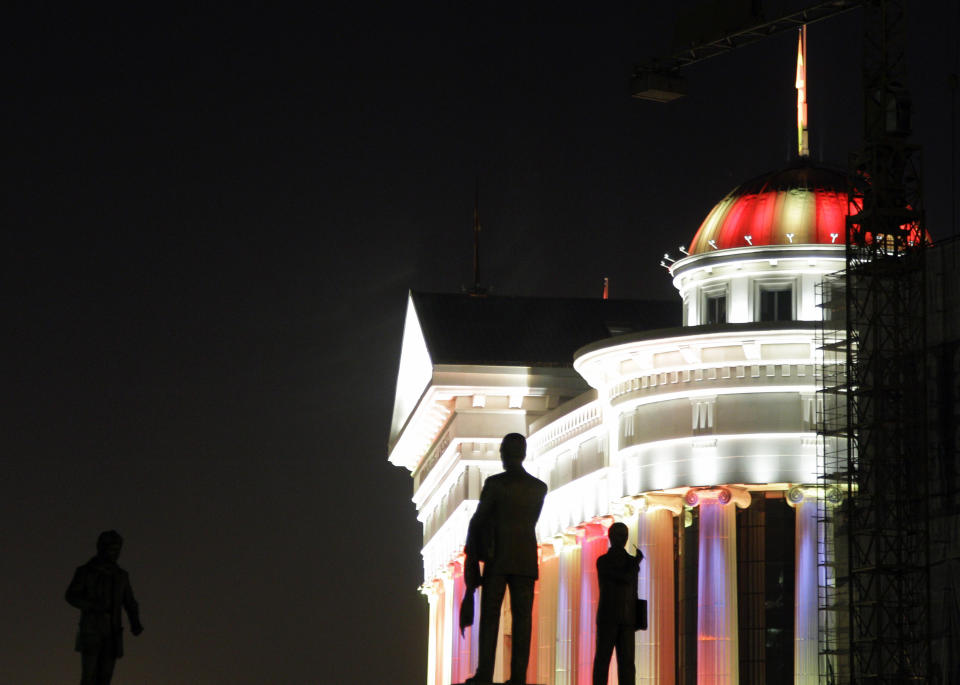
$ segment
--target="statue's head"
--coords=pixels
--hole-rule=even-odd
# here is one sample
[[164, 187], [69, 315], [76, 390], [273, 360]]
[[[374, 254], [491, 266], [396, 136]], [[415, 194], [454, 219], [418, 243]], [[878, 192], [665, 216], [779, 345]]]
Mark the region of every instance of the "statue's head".
[[122, 536], [115, 530], [103, 531], [98, 537], [97, 542], [97, 555], [103, 559], [116, 562], [119, 557], [123, 542]]
[[628, 539], [629, 533], [627, 525], [621, 522], [615, 522], [608, 528], [608, 535], [611, 547], [616, 547], [621, 548], [625, 547]]
[[500, 448], [501, 459], [505, 469], [520, 467], [526, 455], [526, 441], [523, 435], [516, 433], [509, 433], [503, 438]]

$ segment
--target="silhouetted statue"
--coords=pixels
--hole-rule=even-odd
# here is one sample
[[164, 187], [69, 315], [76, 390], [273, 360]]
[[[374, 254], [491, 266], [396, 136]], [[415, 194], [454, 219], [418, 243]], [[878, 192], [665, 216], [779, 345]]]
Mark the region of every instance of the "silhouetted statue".
[[625, 549], [629, 532], [625, 524], [618, 522], [611, 525], [608, 531], [610, 550], [596, 561], [599, 589], [599, 597], [597, 611], [596, 647], [593, 668], [593, 685], [607, 685], [610, 660], [615, 647], [619, 683], [635, 683], [635, 677], [635, 634], [637, 618], [637, 592], [639, 565], [643, 556], [638, 548], [636, 556], [631, 556]]
[[82, 611], [76, 639], [76, 650], [82, 653], [82, 685], [110, 685], [116, 658], [123, 657], [121, 607], [126, 610], [133, 635], [138, 635], [144, 630], [139, 618], [138, 605], [134, 597], [127, 572], [116, 565], [124, 541], [117, 532], [112, 530], [101, 533], [97, 541], [97, 555], [85, 564], [77, 568], [65, 596], [67, 602]]
[[[511, 433], [503, 438], [500, 449], [504, 472], [487, 478], [482, 490], [478, 507], [470, 523], [466, 548], [467, 559], [465, 571], [466, 594], [471, 598], [475, 588], [482, 583], [478, 667], [475, 675], [466, 682], [478, 685], [492, 682], [502, 602], [507, 586], [510, 592], [512, 618], [511, 685], [524, 685], [529, 657], [534, 589], [538, 574], [538, 553], [535, 529], [547, 490], [546, 484], [526, 472], [522, 465], [526, 452], [526, 440], [521, 434]], [[479, 577], [479, 560], [484, 561], [483, 576]]]

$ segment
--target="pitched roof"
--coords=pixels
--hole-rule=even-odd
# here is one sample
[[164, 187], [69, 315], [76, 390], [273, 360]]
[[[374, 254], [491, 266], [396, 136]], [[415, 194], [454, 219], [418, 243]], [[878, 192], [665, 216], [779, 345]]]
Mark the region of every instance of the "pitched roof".
[[677, 302], [653, 300], [616, 300], [569, 298], [547, 298], [428, 293], [413, 292], [411, 296], [432, 363], [447, 364], [541, 366], [572, 366], [574, 352], [584, 345], [619, 334], [681, 325], [681, 306]]

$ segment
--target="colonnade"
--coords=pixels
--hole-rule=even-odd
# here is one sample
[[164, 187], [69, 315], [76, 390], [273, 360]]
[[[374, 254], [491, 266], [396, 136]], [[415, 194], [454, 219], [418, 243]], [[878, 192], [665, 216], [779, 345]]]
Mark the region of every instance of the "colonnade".
[[[742, 488], [728, 486], [688, 490], [684, 496], [652, 493], [635, 499], [622, 516], [644, 557], [639, 578], [639, 596], [648, 599], [648, 630], [636, 632], [636, 682], [645, 685], [675, 685], [677, 669], [675, 571], [674, 548], [677, 516], [684, 516], [688, 509], [699, 508], [696, 648], [698, 685], [737, 685], [739, 681], [736, 509], [750, 506], [751, 494]], [[596, 558], [607, 551], [606, 529], [616, 519], [610, 515], [584, 524], [540, 546], [540, 575], [534, 609], [530, 664], [526, 681], [548, 685], [590, 685], [595, 636], [595, 618], [597, 599]], [[814, 489], [792, 488], [785, 498], [795, 511], [794, 602], [794, 685], [814, 685], [817, 681], [818, 576], [817, 501]], [[428, 685], [448, 685], [465, 681], [476, 669], [479, 617], [479, 600], [473, 625], [460, 634], [457, 618], [464, 591], [462, 559], [456, 559], [438, 578], [421, 588], [429, 601]], [[494, 678], [503, 682], [509, 676], [509, 602], [505, 600]], [[609, 683], [617, 685], [615, 668], [612, 662]]]

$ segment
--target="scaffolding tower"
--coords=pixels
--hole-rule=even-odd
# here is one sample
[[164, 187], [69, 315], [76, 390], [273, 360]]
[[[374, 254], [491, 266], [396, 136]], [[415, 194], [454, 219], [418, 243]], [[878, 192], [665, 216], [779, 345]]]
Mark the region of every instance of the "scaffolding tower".
[[929, 449], [931, 485], [929, 508], [930, 512], [931, 668], [930, 683], [960, 683], [960, 239], [955, 238], [935, 243], [928, 248], [926, 256], [927, 276], [927, 343]]
[[819, 351], [817, 412], [818, 420], [818, 484], [821, 495], [818, 499], [818, 553], [819, 583], [818, 606], [819, 669], [822, 683], [833, 685], [842, 681], [840, 675], [849, 674], [848, 612], [846, 550], [843, 536], [838, 533], [846, 529], [840, 506], [850, 491], [851, 483], [847, 449], [849, 442], [847, 412], [846, 360], [847, 356], [845, 272], [827, 275], [817, 287], [822, 318], [817, 335], [817, 346]]
[[[821, 683], [927, 683], [931, 672], [930, 631], [930, 473], [928, 455], [927, 395], [926, 234], [924, 230], [918, 148], [905, 141], [910, 132], [910, 101], [904, 83], [904, 2], [876, 0], [864, 2], [864, 144], [851, 163], [842, 307], [836, 293], [824, 294], [823, 354], [820, 476], [824, 490], [821, 589]], [[832, 328], [842, 314], [846, 321], [843, 329]], [[830, 496], [843, 502], [831, 508]]]

